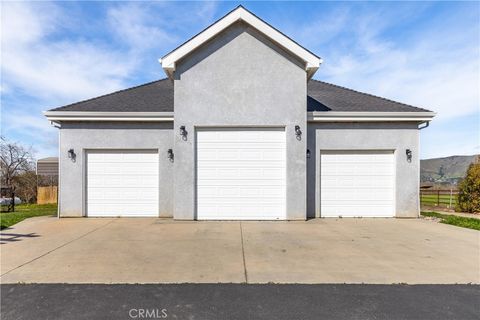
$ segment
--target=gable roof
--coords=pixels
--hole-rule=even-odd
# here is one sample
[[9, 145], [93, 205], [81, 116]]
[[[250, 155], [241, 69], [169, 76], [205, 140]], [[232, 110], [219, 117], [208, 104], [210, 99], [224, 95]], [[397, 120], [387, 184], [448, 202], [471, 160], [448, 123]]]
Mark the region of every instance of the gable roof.
[[389, 99], [361, 92], [344, 87], [317, 80], [312, 80], [307, 85], [307, 111], [313, 112], [318, 111], [358, 112], [430, 112], [429, 110], [394, 101]]
[[176, 62], [184, 57], [211, 39], [236, 22], [242, 21], [253, 27], [280, 46], [305, 62], [305, 68], [309, 80], [322, 63], [322, 59], [303, 47], [293, 40], [252, 13], [240, 5], [236, 8], [184, 43], [160, 59], [159, 61], [168, 77], [172, 78], [174, 72], [176, 67]]
[[[168, 79], [162, 79], [83, 101], [50, 110], [45, 113], [46, 116], [60, 114], [89, 112], [98, 113], [120, 113], [124, 114], [131, 113], [174, 113], [174, 90], [172, 81]], [[369, 113], [376, 112], [418, 112], [431, 112], [428, 110], [397, 102], [391, 100], [317, 80], [307, 82], [307, 111], [325, 114], [335, 112], [365, 112]]]
[[56, 108], [48, 111], [63, 111], [96, 112], [173, 112], [173, 98], [174, 94], [173, 83], [167, 79], [162, 79], [119, 91], [97, 97], [83, 101]]

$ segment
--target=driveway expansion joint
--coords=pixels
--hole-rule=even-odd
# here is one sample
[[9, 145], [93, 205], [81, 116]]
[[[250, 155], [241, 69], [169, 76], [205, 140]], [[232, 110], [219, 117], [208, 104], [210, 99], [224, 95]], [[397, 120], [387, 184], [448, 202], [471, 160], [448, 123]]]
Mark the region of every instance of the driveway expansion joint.
[[243, 223], [239, 222], [240, 230], [241, 243], [242, 251], [242, 255], [244, 271], [245, 283], [248, 283], [248, 275], [246, 265], [245, 255], [244, 244], [243, 231], [242, 224]]

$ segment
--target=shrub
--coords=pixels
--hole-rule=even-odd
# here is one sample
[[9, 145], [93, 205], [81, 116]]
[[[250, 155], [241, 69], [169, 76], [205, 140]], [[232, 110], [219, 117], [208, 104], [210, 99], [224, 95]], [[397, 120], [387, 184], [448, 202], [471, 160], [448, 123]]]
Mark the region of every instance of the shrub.
[[480, 163], [477, 158], [477, 160], [474, 164], [473, 162], [469, 167], [467, 171], [466, 176], [462, 181], [459, 186], [459, 192], [457, 204], [455, 210], [458, 211], [473, 213], [480, 213]]

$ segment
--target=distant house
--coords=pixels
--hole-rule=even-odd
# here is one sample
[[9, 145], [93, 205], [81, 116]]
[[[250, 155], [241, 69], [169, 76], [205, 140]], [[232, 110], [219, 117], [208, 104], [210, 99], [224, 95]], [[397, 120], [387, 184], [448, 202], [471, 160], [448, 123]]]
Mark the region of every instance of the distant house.
[[59, 164], [58, 157], [48, 157], [46, 158], [38, 159], [37, 162], [37, 175], [44, 176], [53, 176], [57, 177], [58, 175], [58, 166]]
[[48, 158], [37, 159], [37, 170], [36, 172], [38, 177], [37, 180], [37, 203], [40, 204], [57, 203], [58, 199], [58, 189], [59, 163], [58, 157], [46, 157]]

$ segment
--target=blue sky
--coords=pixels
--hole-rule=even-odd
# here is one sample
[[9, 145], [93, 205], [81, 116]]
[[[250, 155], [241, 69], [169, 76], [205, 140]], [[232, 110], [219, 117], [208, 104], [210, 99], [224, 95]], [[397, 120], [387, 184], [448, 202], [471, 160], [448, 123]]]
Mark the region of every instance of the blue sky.
[[436, 111], [438, 115], [427, 129], [421, 131], [421, 158], [480, 153], [480, 96], [480, 4], [476, 2], [210, 2], [2, 2], [1, 31], [1, 135], [33, 147], [38, 157], [57, 155], [57, 129], [51, 127], [41, 111], [165, 77], [157, 59], [240, 4], [323, 58], [324, 62], [314, 78]]

